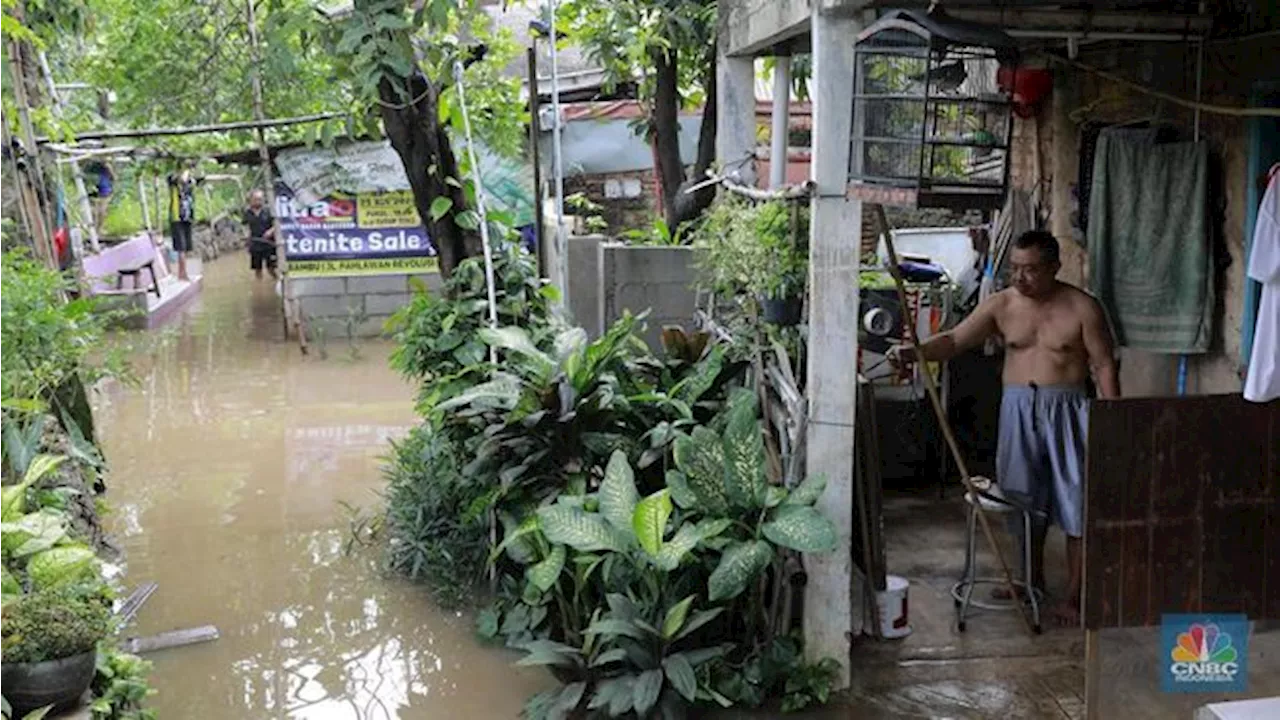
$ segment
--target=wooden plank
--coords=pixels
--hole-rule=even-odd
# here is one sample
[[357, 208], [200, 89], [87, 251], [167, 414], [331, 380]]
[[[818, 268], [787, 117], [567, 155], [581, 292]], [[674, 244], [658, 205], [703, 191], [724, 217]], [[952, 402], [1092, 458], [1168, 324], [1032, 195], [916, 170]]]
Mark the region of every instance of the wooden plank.
[[218, 629], [210, 624], [193, 628], [171, 631], [141, 638], [130, 638], [124, 641], [123, 646], [127, 653], [142, 654], [172, 648], [213, 641], [218, 639], [220, 635]]
[[1095, 629], [1088, 629], [1085, 636], [1085, 717], [1089, 720], [1098, 720], [1102, 717], [1101, 704], [1101, 660], [1099, 631]]
[[1162, 613], [1243, 612], [1255, 620], [1280, 617], [1280, 474], [1280, 401], [1264, 405], [1247, 403], [1239, 395], [1096, 401], [1091, 412], [1087, 465], [1085, 622], [1088, 629], [1158, 625]]
[[1183, 398], [1176, 400], [1157, 400], [1149, 403], [1149, 415], [1145, 418], [1153, 449], [1151, 473], [1148, 485], [1148, 534], [1151, 539], [1149, 563], [1151, 572], [1145, 600], [1146, 611], [1141, 623], [1131, 618], [1123, 626], [1157, 624], [1162, 613], [1191, 613], [1200, 611], [1203, 534], [1199, 481], [1185, 472], [1198, 462], [1201, 449], [1195, 445], [1195, 434], [1203, 422], [1201, 398]]
[[1133, 465], [1137, 460], [1129, 444], [1134, 429], [1130, 421], [1134, 408], [1115, 401], [1096, 401], [1091, 406], [1086, 464], [1085, 622], [1089, 629], [1111, 626], [1119, 615], [1122, 592], [1123, 531], [1125, 520], [1125, 506], [1129, 485], [1126, 479], [1141, 472]]

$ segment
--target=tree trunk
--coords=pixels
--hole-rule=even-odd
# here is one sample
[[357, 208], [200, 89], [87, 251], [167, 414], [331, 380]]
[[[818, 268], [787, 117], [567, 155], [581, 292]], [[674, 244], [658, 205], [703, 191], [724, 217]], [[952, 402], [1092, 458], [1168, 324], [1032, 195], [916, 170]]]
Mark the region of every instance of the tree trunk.
[[664, 215], [669, 228], [674, 234], [680, 219], [676, 212], [678, 192], [685, 177], [680, 155], [679, 134], [679, 117], [680, 99], [678, 83], [678, 55], [674, 47], [664, 51], [654, 51], [650, 53], [655, 69], [655, 91], [651, 114], [651, 128], [659, 174]]
[[[387, 136], [403, 163], [418, 213], [437, 252], [441, 277], [447, 279], [462, 261], [481, 252], [480, 243], [476, 235], [458, 226], [453, 218], [468, 207], [462, 188], [445, 182], [447, 178], [455, 178], [462, 184], [458, 164], [445, 128], [438, 121], [438, 87], [421, 73], [416, 73], [408, 82], [410, 104], [397, 90], [393, 83], [385, 79], [379, 84], [380, 110]], [[431, 208], [436, 199], [441, 197], [448, 198], [452, 203], [452, 209], [437, 221], [433, 220]]]
[[[716, 185], [706, 185], [691, 194], [686, 192], [687, 187], [706, 180], [706, 172], [714, 162], [718, 111], [716, 80], [716, 49], [714, 44], [709, 53], [703, 83], [705, 99], [694, 168], [688, 179], [679, 189], [673, 202], [674, 214], [678, 224], [696, 219], [714, 200], [716, 193]], [[669, 225], [674, 233], [677, 225]]]
[[687, 188], [706, 179], [705, 174], [714, 161], [717, 117], [715, 62], [716, 55], [714, 45], [707, 57], [707, 67], [704, 73], [705, 100], [693, 172], [686, 178], [680, 154], [679, 135], [680, 130], [679, 119], [680, 98], [678, 84], [678, 57], [674, 49], [666, 53], [656, 52], [652, 54], [655, 68], [655, 92], [651, 118], [651, 124], [662, 187], [664, 218], [673, 235], [681, 225], [698, 217], [713, 202], [716, 191], [714, 185], [708, 185], [691, 194], [686, 192]]

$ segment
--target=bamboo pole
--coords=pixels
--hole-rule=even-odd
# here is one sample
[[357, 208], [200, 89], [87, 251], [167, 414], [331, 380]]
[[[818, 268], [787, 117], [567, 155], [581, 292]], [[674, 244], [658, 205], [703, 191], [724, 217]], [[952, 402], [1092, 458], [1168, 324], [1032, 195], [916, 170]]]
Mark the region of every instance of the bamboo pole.
[[[962, 482], [973, 501], [973, 506], [986, 540], [999, 561], [1013, 603], [1019, 610], [1019, 615], [1029, 632], [1038, 633], [1039, 629], [1034, 626], [1019, 598], [1010, 568], [992, 530], [984, 509], [979, 501], [979, 492], [974, 484], [943, 406], [932, 374], [926, 366], [921, 368], [926, 391], [952, 456], [960, 472]], [[906, 325], [910, 331], [907, 337], [911, 349], [918, 353], [919, 341], [916, 323], [910, 320], [909, 305], [890, 226], [882, 205], [872, 204], [883, 233], [890, 264], [890, 273], [894, 280]], [[1028, 585], [1027, 593], [1035, 591]]]
[[[238, 121], [188, 126], [137, 129], [85, 131], [74, 135], [75, 141], [94, 140], [129, 139], [176, 136], [245, 130], [260, 131], [264, 129], [319, 122], [348, 116], [346, 112], [329, 112], [283, 118], [269, 119], [261, 117], [251, 121]], [[42, 144], [51, 143], [53, 139], [46, 137], [38, 137], [35, 141]]]
[[32, 218], [31, 208], [28, 208], [27, 189], [26, 183], [22, 182], [23, 172], [18, 167], [18, 152], [13, 149], [13, 137], [9, 132], [9, 119], [4, 110], [4, 105], [0, 105], [0, 143], [9, 148], [9, 167], [13, 172], [13, 178], [14, 190], [18, 190], [18, 214], [22, 222], [22, 227], [31, 241], [35, 245], [36, 232], [35, 225], [38, 217]]
[[50, 230], [49, 220], [40, 196], [46, 191], [40, 167], [33, 126], [30, 116], [30, 105], [26, 90], [26, 67], [23, 54], [16, 40], [10, 40], [7, 44], [12, 80], [11, 86], [17, 108], [23, 151], [27, 153], [26, 162], [21, 162], [15, 147], [15, 168], [18, 175], [22, 199], [28, 219], [28, 231], [31, 235], [38, 257], [53, 269], [58, 269], [59, 265]]
[[[98, 232], [98, 220], [87, 192], [81, 167], [78, 160], [72, 160], [72, 173], [81, 215], [81, 221], [87, 230], [91, 246], [95, 253], [101, 251]], [[51, 69], [47, 59], [47, 55], [43, 50], [38, 53], [40, 69], [50, 95], [50, 103], [53, 114], [58, 120], [62, 120], [64, 116], [64, 110], [61, 98], [57, 91]]]
[[293, 297], [288, 275], [288, 264], [282, 241], [279, 217], [276, 211], [276, 199], [270, 153], [265, 134], [265, 128], [270, 126], [265, 117], [262, 86], [261, 56], [253, 0], [246, 0], [246, 12], [251, 55], [251, 85], [253, 97], [255, 124], [268, 207], [273, 219], [273, 236], [276, 242], [276, 256], [283, 300], [283, 319], [285, 338], [289, 337], [289, 327], [291, 317], [297, 330], [300, 349], [304, 354], [308, 352], [306, 333], [302, 316]]

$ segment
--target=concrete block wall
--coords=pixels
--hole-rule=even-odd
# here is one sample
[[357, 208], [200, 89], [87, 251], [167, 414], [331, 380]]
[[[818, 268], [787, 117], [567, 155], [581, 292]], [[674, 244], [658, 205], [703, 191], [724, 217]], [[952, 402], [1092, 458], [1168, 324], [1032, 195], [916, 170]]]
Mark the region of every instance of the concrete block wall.
[[409, 303], [413, 289], [412, 281], [417, 278], [433, 291], [439, 290], [442, 284], [438, 273], [414, 275], [402, 274], [367, 276], [299, 278], [291, 280], [292, 289], [306, 320], [308, 336], [313, 340], [347, 338], [349, 333], [361, 339], [382, 336], [386, 322], [395, 312]]
[[601, 333], [600, 276], [599, 247], [610, 240], [602, 235], [583, 236], [571, 236], [567, 238], [567, 256], [568, 275], [565, 297], [571, 321], [585, 330], [591, 339], [597, 339]]
[[694, 328], [696, 304], [696, 269], [693, 249], [689, 247], [631, 246], [619, 243], [602, 243], [598, 245], [600, 325], [597, 332], [601, 332], [628, 311], [635, 315], [648, 309], [647, 329], [642, 338], [656, 351], [661, 350], [660, 335], [664, 325], [679, 325], [689, 329]]

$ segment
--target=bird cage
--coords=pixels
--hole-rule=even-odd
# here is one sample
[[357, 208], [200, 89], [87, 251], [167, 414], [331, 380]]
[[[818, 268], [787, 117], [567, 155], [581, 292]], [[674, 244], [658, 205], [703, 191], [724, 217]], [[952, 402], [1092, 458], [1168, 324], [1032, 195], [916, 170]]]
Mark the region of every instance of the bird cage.
[[997, 78], [1001, 65], [1016, 63], [1016, 43], [999, 29], [951, 19], [943, 15], [900, 10], [892, 11], [860, 33], [856, 41], [851, 146], [848, 194], [868, 202], [917, 208], [936, 207], [962, 211], [1000, 208], [1008, 179], [1008, 158], [1012, 128], [1011, 98]]

